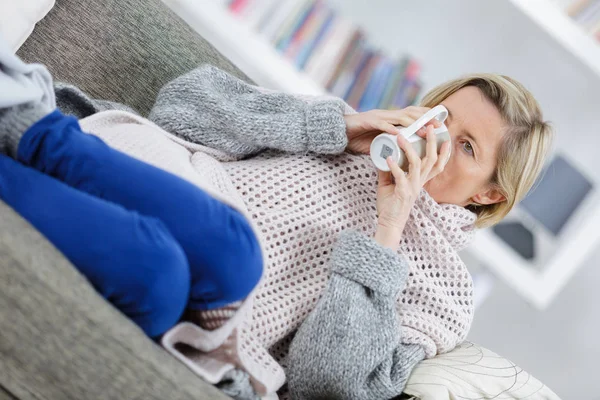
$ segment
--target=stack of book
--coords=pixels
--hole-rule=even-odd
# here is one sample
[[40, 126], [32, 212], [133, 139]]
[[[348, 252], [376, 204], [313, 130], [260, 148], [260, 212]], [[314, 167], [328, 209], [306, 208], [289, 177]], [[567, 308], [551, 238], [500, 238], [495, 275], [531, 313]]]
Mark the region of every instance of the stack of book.
[[571, 0], [567, 7], [567, 11], [570, 17], [588, 33], [594, 37], [598, 41], [600, 41], [600, 0]]
[[419, 95], [422, 85], [419, 78], [421, 66], [415, 59], [405, 56], [399, 59], [391, 57], [371, 45], [360, 28], [347, 19], [339, 15], [323, 0], [230, 0], [226, 2], [230, 11], [267, 40], [287, 59], [334, 95], [343, 98], [354, 108], [358, 110], [403, 108], [414, 103]]

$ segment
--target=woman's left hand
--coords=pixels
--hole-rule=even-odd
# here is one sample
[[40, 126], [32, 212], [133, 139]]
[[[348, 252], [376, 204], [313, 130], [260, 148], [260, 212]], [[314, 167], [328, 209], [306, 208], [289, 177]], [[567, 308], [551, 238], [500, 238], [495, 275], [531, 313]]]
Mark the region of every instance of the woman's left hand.
[[444, 142], [438, 155], [437, 147], [433, 124], [428, 124], [421, 135], [427, 139], [425, 158], [420, 159], [416, 152], [406, 138], [401, 135], [397, 138], [399, 147], [403, 150], [409, 162], [409, 170], [406, 174], [390, 157], [386, 160], [391, 172], [379, 171], [379, 177], [377, 195], [378, 225], [375, 239], [378, 243], [395, 251], [398, 248], [403, 231], [413, 206], [423, 186], [431, 179], [443, 171], [450, 154], [450, 141]]
[[356, 153], [365, 154], [369, 154], [371, 143], [376, 136], [383, 132], [395, 135], [398, 133], [398, 128], [394, 125], [398, 125], [408, 127], [430, 109], [426, 107], [416, 107], [412, 106], [399, 110], [370, 110], [370, 111], [347, 115], [344, 117], [346, 122], [346, 131], [348, 139], [348, 143], [347, 150]]

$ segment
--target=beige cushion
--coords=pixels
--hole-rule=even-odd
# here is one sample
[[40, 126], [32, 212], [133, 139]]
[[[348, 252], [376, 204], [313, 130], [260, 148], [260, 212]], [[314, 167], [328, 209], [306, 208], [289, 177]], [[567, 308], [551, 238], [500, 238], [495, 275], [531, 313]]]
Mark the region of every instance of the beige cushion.
[[405, 393], [413, 396], [420, 400], [492, 399], [547, 400], [561, 400], [550, 389], [528, 373], [510, 361], [484, 348], [469, 342], [465, 342], [450, 352], [422, 362], [414, 369], [405, 389]]
[[0, 34], [12, 49], [15, 51], [20, 47], [31, 33], [36, 23], [42, 19], [50, 10], [54, 6], [55, 0], [0, 0]]

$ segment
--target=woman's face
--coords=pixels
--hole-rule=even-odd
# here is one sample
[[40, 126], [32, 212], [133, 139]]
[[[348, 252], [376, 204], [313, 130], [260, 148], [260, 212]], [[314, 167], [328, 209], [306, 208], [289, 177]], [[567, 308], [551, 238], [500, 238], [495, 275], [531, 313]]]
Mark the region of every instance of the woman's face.
[[452, 141], [452, 152], [443, 172], [438, 175], [426, 184], [425, 188], [436, 202], [466, 206], [475, 202], [481, 204], [493, 204], [504, 200], [503, 196], [490, 184], [490, 180], [495, 170], [497, 163], [497, 155], [503, 138], [505, 125], [500, 114], [494, 105], [486, 99], [482, 92], [477, 87], [466, 87], [459, 90], [450, 96], [441, 103], [450, 111], [445, 123], [449, 130]]

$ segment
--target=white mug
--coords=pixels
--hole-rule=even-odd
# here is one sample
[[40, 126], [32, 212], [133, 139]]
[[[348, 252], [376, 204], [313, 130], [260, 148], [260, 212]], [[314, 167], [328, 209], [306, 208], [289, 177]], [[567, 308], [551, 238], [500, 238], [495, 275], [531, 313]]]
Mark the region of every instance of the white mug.
[[[421, 159], [426, 155], [426, 140], [417, 135], [417, 132], [424, 126], [433, 119], [436, 119], [443, 124], [434, 130], [436, 136], [437, 148], [438, 154], [441, 146], [444, 142], [451, 140], [447, 127], [443, 123], [447, 117], [448, 113], [447, 109], [443, 105], [438, 105], [430, 110], [408, 127], [404, 128], [400, 128], [400, 132], [409, 142]], [[386, 159], [391, 156], [394, 161], [404, 170], [408, 171], [408, 161], [404, 153], [397, 143], [397, 135], [387, 134], [379, 134], [370, 145], [370, 155], [372, 160], [377, 168], [383, 171], [389, 171]]]

